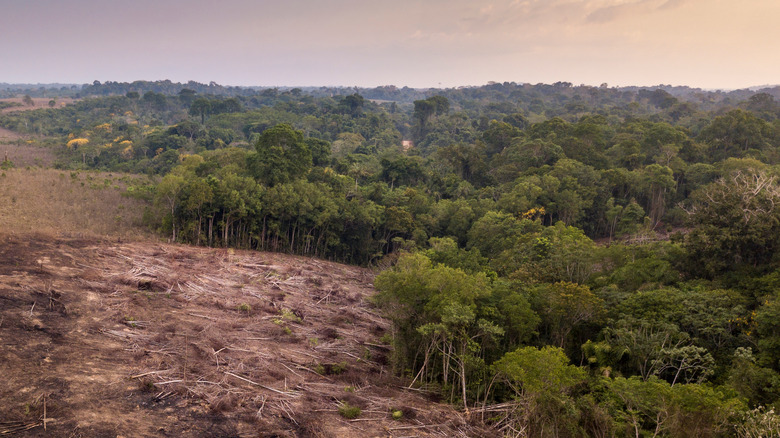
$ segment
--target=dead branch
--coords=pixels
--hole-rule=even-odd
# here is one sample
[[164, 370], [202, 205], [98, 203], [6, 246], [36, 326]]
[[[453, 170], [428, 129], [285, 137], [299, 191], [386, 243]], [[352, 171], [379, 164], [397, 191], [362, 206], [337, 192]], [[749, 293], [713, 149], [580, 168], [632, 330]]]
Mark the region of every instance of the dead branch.
[[130, 377], [130, 379], [134, 379], [142, 377], [153, 374], [158, 374], [171, 371], [173, 370], [169, 369], [168, 370], [164, 370], [152, 371], [136, 375]]
[[258, 383], [233, 373], [225, 371], [224, 373], [231, 376], [251, 384], [273, 392], [287, 396], [297, 396], [297, 394], [290, 392], [286, 392], [275, 389]]

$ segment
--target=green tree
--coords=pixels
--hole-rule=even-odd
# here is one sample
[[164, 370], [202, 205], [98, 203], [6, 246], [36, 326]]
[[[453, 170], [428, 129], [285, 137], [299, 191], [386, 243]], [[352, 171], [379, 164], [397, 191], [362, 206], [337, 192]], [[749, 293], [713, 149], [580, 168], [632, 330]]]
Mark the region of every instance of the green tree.
[[606, 155], [612, 159], [613, 163], [628, 169], [632, 170], [640, 166], [646, 160], [646, 153], [643, 153], [641, 145], [637, 139], [625, 134], [615, 136], [616, 143], [606, 151]]
[[761, 365], [780, 371], [780, 294], [775, 293], [774, 296], [766, 298], [756, 312], [755, 317], [756, 329], [758, 337], [759, 357]]
[[406, 185], [415, 185], [423, 180], [425, 176], [425, 170], [422, 161], [419, 157], [409, 156], [398, 154], [387, 154], [379, 160], [382, 167], [381, 177], [384, 181], [390, 183], [391, 187]]
[[[376, 299], [394, 323], [396, 348], [396, 364], [400, 370], [411, 368], [415, 373], [415, 379], [428, 379], [432, 375], [439, 375], [442, 384], [451, 389], [450, 400], [458, 392], [467, 412], [470, 386], [469, 376], [485, 367], [481, 355], [482, 345], [502, 335], [503, 330], [488, 320], [480, 317], [480, 303], [491, 295], [490, 283], [484, 273], [469, 274], [461, 270], [441, 265], [434, 266], [428, 258], [421, 254], [406, 254], [401, 256], [394, 267], [380, 274], [376, 279], [375, 284], [379, 292]], [[416, 361], [418, 352], [422, 353], [421, 362]]]
[[504, 421], [516, 430], [526, 430], [529, 436], [561, 436], [573, 432], [576, 422], [574, 411], [574, 400], [571, 396], [573, 388], [585, 380], [585, 371], [572, 365], [562, 349], [550, 346], [540, 348], [532, 347], [523, 347], [507, 353], [491, 367], [495, 373], [495, 380], [507, 386], [510, 390], [515, 401], [515, 408], [512, 417]]
[[549, 281], [560, 281], [576, 283], [584, 283], [593, 274], [595, 261], [593, 255], [596, 249], [596, 245], [581, 229], [570, 226], [565, 226], [562, 222], [558, 222], [554, 226], [544, 227], [540, 235], [533, 240], [532, 249], [534, 261], [532, 268], [537, 270], [537, 277]]
[[616, 204], [614, 198], [610, 198], [607, 202], [605, 209], [605, 218], [607, 221], [608, 234], [611, 242], [612, 237], [616, 235], [629, 234], [635, 232], [645, 216], [644, 211], [634, 199], [631, 199], [629, 203], [624, 206]]
[[647, 201], [647, 210], [653, 229], [657, 226], [662, 219], [667, 207], [668, 194], [674, 193], [676, 185], [672, 170], [668, 167], [656, 164], [652, 164], [645, 167], [641, 173], [641, 179]]
[[703, 437], [716, 437], [733, 432], [733, 417], [744, 409], [744, 405], [732, 393], [708, 386], [692, 384], [671, 386], [666, 382], [653, 378], [645, 381], [635, 376], [628, 378], [619, 377], [606, 381], [611, 403], [612, 411], [618, 430], [623, 429], [624, 436], [649, 437], [667, 436], [682, 437], [692, 436]]
[[487, 145], [486, 150], [488, 157], [500, 153], [511, 144], [513, 139], [522, 135], [522, 131], [508, 123], [492, 120], [490, 123], [489, 128], [483, 133], [482, 138]]
[[617, 422], [618, 428], [626, 427], [626, 435], [639, 437], [646, 436], [655, 437], [664, 434], [668, 428], [668, 424], [672, 415], [672, 394], [668, 383], [657, 379], [643, 380], [637, 377], [625, 378], [619, 377], [609, 382], [608, 386], [611, 394], [615, 397], [618, 407], [613, 414]]
[[533, 310], [529, 301], [528, 293], [516, 284], [502, 279], [493, 281], [493, 293], [491, 302], [497, 313], [495, 319], [500, 327], [504, 329], [504, 335], [500, 349], [491, 356], [515, 349], [530, 341], [532, 337], [538, 334], [537, 329], [542, 319]]
[[195, 237], [195, 244], [200, 245], [204, 221], [204, 210], [208, 204], [212, 202], [214, 198], [214, 194], [212, 188], [203, 178], [199, 178], [193, 174], [187, 176], [183, 190], [183, 209], [190, 215], [194, 215], [197, 219], [197, 226], [193, 221], [193, 226], [196, 226]]
[[738, 347], [734, 353], [728, 376], [728, 384], [750, 403], [751, 407], [770, 406], [780, 398], [780, 374], [770, 368], [760, 367], [750, 347]]
[[708, 126], [701, 131], [699, 138], [710, 146], [710, 156], [713, 161], [719, 161], [729, 157], [745, 157], [750, 151], [758, 154], [757, 158], [761, 157], [762, 152], [772, 145], [772, 139], [774, 132], [771, 124], [744, 110], [736, 109], [713, 119]]
[[192, 103], [196, 98], [196, 91], [186, 88], [182, 88], [178, 94], [179, 98], [183, 104], [188, 106], [192, 104]]
[[449, 112], [450, 104], [448, 98], [438, 95], [422, 100], [418, 100], [414, 101], [414, 105], [413, 116], [416, 123], [417, 137], [418, 139], [422, 139], [428, 131], [428, 122], [432, 117], [446, 114]]
[[362, 111], [363, 107], [365, 103], [365, 99], [359, 93], [353, 93], [355, 94], [345, 96], [340, 103], [346, 113], [352, 115], [350, 116], [356, 117], [360, 115]]
[[201, 124], [205, 124], [205, 119], [207, 115], [211, 113], [211, 103], [208, 98], [199, 97], [192, 101], [191, 106], [190, 104], [189, 114], [193, 116], [200, 116], [201, 120]]
[[153, 91], [148, 91], [142, 96], [141, 100], [149, 106], [149, 108], [159, 111], [164, 111], [167, 107], [168, 103], [165, 95], [161, 93], [157, 93]]
[[554, 165], [563, 155], [562, 148], [557, 144], [540, 139], [526, 140], [522, 138], [515, 138], [501, 153], [493, 157], [492, 164], [492, 173], [499, 182], [503, 182], [510, 178], [515, 179], [518, 174], [535, 167], [541, 167], [545, 165]]
[[536, 286], [533, 290], [533, 306], [541, 318], [541, 330], [551, 343], [561, 348], [566, 348], [569, 342], [572, 331], [582, 325], [598, 319], [603, 313], [603, 300], [598, 297], [586, 286], [565, 282], [559, 282], [552, 284], [543, 284]]
[[591, 208], [597, 196], [601, 182], [601, 175], [592, 167], [572, 159], [560, 159], [555, 164], [549, 174], [559, 180], [560, 186], [554, 193], [550, 193], [551, 202], [547, 207], [550, 212], [557, 214], [558, 219], [569, 225], [574, 225], [585, 213], [587, 209]]
[[251, 166], [255, 176], [258, 180], [270, 186], [294, 180], [302, 177], [308, 172], [312, 165], [312, 155], [310, 150], [303, 138], [303, 133], [286, 124], [280, 124], [264, 131], [255, 144], [257, 153], [252, 159]]
[[324, 167], [330, 164], [331, 154], [331, 144], [327, 141], [315, 138], [306, 138], [305, 143], [311, 152], [312, 158], [312, 164], [315, 166], [320, 166]]
[[480, 143], [472, 145], [468, 144], [459, 143], [440, 147], [434, 152], [435, 162], [443, 162], [448, 164], [450, 168], [449, 170], [459, 177], [473, 184], [477, 184], [483, 181], [487, 166], [485, 162], [484, 147]]
[[156, 202], [167, 207], [170, 219], [171, 231], [171, 240], [176, 243], [177, 235], [177, 219], [176, 210], [180, 200], [180, 195], [185, 186], [185, 180], [183, 176], [172, 174], [167, 174], [158, 185], [156, 189]]
[[477, 248], [482, 255], [492, 259], [505, 250], [509, 250], [515, 247], [518, 241], [518, 236], [522, 233], [523, 227], [519, 220], [515, 218], [512, 214], [494, 211], [490, 211], [476, 221], [468, 233], [468, 248]]
[[687, 207], [688, 217], [693, 228], [686, 236], [684, 245], [690, 256], [689, 268], [692, 272], [710, 277], [723, 272], [747, 266], [757, 267], [771, 261], [777, 252], [780, 242], [780, 187], [775, 176], [762, 170], [748, 169], [734, 172], [704, 187], [691, 196], [693, 203]]

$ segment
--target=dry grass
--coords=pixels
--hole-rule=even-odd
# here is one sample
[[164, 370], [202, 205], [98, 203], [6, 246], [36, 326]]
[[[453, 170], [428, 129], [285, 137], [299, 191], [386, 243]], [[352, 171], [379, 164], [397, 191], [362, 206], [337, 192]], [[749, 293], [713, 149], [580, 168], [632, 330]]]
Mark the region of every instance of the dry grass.
[[34, 169], [16, 168], [0, 171], [0, 231], [7, 233], [27, 233], [32, 232], [49, 234], [127, 238], [141, 238], [150, 236], [150, 232], [143, 228], [141, 222], [146, 202], [122, 196], [128, 184], [144, 177], [95, 172], [69, 172], [50, 169]]
[[19, 111], [25, 111], [46, 108], [50, 108], [49, 103], [52, 99], [56, 102], [55, 108], [63, 107], [74, 102], [75, 100], [69, 97], [43, 98], [38, 97], [32, 98], [34, 105], [32, 106], [25, 105], [23, 101], [23, 96], [12, 98], [0, 99], [0, 102], [14, 102], [22, 104], [22, 106], [17, 106], [1, 109], [0, 108], [0, 113], [5, 113]]
[[3, 136], [4, 132], [12, 133], [0, 127], [0, 162], [7, 160], [13, 163], [16, 168], [32, 166], [39, 167], [52, 167], [55, 161], [55, 156], [53, 152], [50, 148], [35, 145], [33, 139], [26, 142], [20, 141], [21, 136], [15, 139], [9, 139]]
[[0, 144], [14, 143], [19, 141], [19, 140], [23, 139], [23, 135], [7, 129], [0, 127]]

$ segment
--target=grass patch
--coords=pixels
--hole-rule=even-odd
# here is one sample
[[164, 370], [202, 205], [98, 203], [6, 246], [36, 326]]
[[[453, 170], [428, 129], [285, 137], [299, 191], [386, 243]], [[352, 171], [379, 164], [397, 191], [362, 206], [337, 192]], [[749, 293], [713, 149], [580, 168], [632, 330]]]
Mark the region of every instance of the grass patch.
[[362, 411], [360, 407], [353, 406], [346, 402], [344, 402], [338, 409], [339, 414], [343, 417], [347, 419], [353, 419], [357, 418], [361, 415]]
[[246, 313], [251, 312], [252, 309], [250, 305], [246, 303], [241, 303], [241, 304], [237, 306], [237, 310], [242, 313]]
[[[14, 168], [4, 170], [3, 182], [0, 186], [0, 222], [5, 232], [38, 232], [42, 233], [116, 237], [151, 237], [151, 232], [143, 226], [143, 215], [150, 203], [144, 200], [123, 196], [129, 180], [146, 180], [146, 177], [133, 176], [123, 181], [115, 175], [99, 172], [68, 172], [51, 169], [35, 169]], [[100, 189], [85, 190], [82, 185], [86, 176], [99, 183]]]

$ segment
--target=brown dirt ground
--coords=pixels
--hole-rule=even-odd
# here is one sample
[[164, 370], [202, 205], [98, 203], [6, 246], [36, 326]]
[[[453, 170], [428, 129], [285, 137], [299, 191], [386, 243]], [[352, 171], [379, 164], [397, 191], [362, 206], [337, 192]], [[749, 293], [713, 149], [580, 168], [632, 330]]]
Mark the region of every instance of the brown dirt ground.
[[[98, 437], [176, 436], [305, 437], [496, 436], [469, 423], [451, 407], [433, 402], [423, 391], [405, 389], [402, 382], [388, 373], [388, 349], [378, 340], [389, 328], [367, 299], [372, 293], [372, 271], [313, 259], [277, 254], [202, 248], [156, 243], [124, 243], [30, 235], [0, 235], [0, 435], [29, 436]], [[343, 401], [362, 408], [362, 415], [353, 421], [340, 417], [337, 409]], [[392, 420], [390, 408], [405, 412], [401, 420]]]

